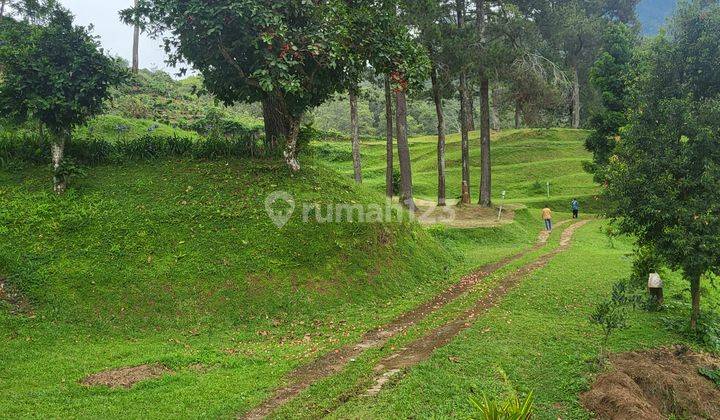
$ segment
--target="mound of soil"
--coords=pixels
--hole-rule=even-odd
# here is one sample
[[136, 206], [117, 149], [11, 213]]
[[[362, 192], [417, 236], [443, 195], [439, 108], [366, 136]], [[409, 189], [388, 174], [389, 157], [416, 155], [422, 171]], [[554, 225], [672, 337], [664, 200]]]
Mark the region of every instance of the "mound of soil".
[[720, 359], [708, 355], [696, 353], [682, 346], [638, 352], [633, 352], [615, 355], [610, 358], [612, 369], [598, 377], [591, 390], [581, 396], [581, 400], [586, 409], [595, 413], [599, 419], [627, 420], [634, 419], [666, 419], [672, 416], [693, 419], [720, 419], [720, 388], [714, 383], [700, 374], [698, 369], [705, 368], [717, 369], [720, 365]]
[[163, 375], [172, 373], [172, 371], [166, 367], [161, 365], [145, 365], [120, 368], [102, 372], [88, 376], [81, 381], [81, 384], [87, 386], [106, 386], [112, 388], [129, 388], [139, 382], [151, 379], [155, 379], [163, 376]]

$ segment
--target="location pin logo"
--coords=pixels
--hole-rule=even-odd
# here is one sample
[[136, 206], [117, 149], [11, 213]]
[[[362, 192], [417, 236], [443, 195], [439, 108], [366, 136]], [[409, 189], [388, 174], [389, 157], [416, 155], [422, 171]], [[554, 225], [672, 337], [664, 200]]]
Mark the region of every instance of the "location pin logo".
[[289, 193], [282, 191], [277, 191], [268, 196], [265, 201], [265, 208], [268, 215], [279, 230], [287, 224], [295, 210], [295, 202], [293, 197]]

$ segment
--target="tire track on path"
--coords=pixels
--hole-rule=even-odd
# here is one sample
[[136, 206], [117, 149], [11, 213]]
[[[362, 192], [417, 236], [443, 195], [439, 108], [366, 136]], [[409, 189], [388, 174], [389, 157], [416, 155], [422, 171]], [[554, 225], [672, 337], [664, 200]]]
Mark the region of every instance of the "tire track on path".
[[[341, 371], [351, 360], [356, 358], [368, 349], [381, 347], [392, 338], [400, 334], [428, 316], [461, 296], [483, 280], [497, 271], [509, 264], [543, 248], [548, 243], [550, 232], [543, 231], [539, 235], [535, 245], [525, 250], [484, 266], [465, 277], [429, 301], [403, 314], [388, 324], [365, 333], [359, 342], [348, 345], [329, 353], [306, 365], [300, 367], [288, 374], [290, 384], [276, 390], [271, 397], [245, 414], [237, 416], [243, 419], [261, 419], [267, 417], [275, 410], [291, 400], [313, 384], [321, 380]], [[570, 222], [562, 221], [557, 226]]]
[[494, 288], [471, 308], [455, 319], [437, 328], [398, 351], [382, 360], [374, 369], [375, 374], [374, 385], [365, 391], [364, 396], [375, 396], [380, 392], [385, 384], [404, 369], [414, 366], [429, 358], [435, 350], [446, 345], [461, 332], [472, 326], [474, 322], [497, 304], [528, 275], [546, 266], [553, 258], [569, 249], [575, 231], [590, 222], [586, 220], [572, 225], [562, 233], [560, 244], [557, 248], [515, 271], [506, 277]]

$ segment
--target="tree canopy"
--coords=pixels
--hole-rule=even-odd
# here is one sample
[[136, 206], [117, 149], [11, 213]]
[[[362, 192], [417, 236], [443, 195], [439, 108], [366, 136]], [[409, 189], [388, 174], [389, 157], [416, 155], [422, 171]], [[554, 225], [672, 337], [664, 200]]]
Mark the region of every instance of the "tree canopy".
[[227, 0], [210, 2], [199, 0], [141, 0], [137, 8], [123, 11], [124, 20], [132, 24], [137, 18], [150, 34], [163, 35], [171, 63], [188, 62], [203, 75], [208, 90], [228, 105], [237, 102], [262, 102], [268, 147], [275, 148], [283, 146], [286, 160], [291, 169], [299, 170], [297, 140], [300, 122], [305, 112], [323, 103], [335, 93], [345, 91], [356, 79], [357, 69], [369, 61], [381, 71], [394, 70], [398, 84], [404, 87], [418, 73], [423, 73], [424, 54], [411, 41], [407, 29], [398, 23], [394, 2], [369, 0], [291, 1], [249, 0], [240, 2]]
[[600, 56], [591, 69], [590, 76], [591, 83], [598, 91], [601, 97], [603, 109], [592, 116], [590, 123], [594, 130], [585, 143], [589, 151], [593, 152], [594, 161], [590, 169], [596, 176], [596, 180], [602, 182], [604, 178], [603, 172], [621, 135], [621, 130], [628, 122], [628, 114], [633, 105], [632, 91], [635, 73], [639, 63], [635, 60], [636, 36], [635, 32], [625, 24], [615, 23], [607, 27], [603, 39], [603, 47]]

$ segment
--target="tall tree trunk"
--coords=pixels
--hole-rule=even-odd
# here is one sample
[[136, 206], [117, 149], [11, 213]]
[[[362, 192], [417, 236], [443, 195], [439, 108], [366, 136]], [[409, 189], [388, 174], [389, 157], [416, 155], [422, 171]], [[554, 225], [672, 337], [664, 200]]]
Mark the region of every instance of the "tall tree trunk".
[[692, 308], [691, 323], [691, 328], [694, 332], [697, 330], [700, 314], [701, 286], [701, 274], [693, 274], [690, 279], [691, 283]]
[[283, 152], [283, 156], [289, 168], [294, 172], [299, 171], [300, 167], [298, 160], [298, 141], [301, 117], [296, 117], [292, 115], [287, 108], [287, 104], [279, 93], [271, 93], [262, 100], [263, 115], [265, 131], [265, 145], [269, 154], [273, 154], [277, 152], [282, 148]]
[[64, 157], [66, 139], [64, 135], [59, 135], [54, 137], [51, 146], [53, 173], [53, 188], [55, 193], [60, 194], [65, 193], [67, 186], [67, 180], [59, 173]]
[[480, 85], [481, 107], [481, 168], [480, 195], [479, 204], [484, 207], [491, 207], [491, 188], [492, 182], [491, 178], [490, 133], [490, 95], [489, 80], [485, 72], [482, 68], [483, 49], [485, 41], [485, 29], [486, 7], [484, 0], [475, 0], [476, 10], [476, 27], [477, 37], [481, 45], [478, 51], [478, 57], [481, 62], [481, 80]]
[[413, 187], [411, 165], [407, 132], [407, 104], [406, 93], [401, 90], [396, 90], [396, 118], [398, 155], [401, 175], [401, 191], [400, 202], [407, 208], [412, 211], [416, 209], [413, 197]]
[[386, 75], [385, 82], [385, 97], [386, 119], [386, 196], [392, 198], [394, 194], [394, 166], [393, 123], [393, 117], [392, 94], [389, 77]]
[[[137, 22], [134, 26], [133, 45], [133, 49], [132, 53], [133, 55], [132, 70], [136, 75], [139, 71], [139, 42], [140, 28]], [[137, 8], [139, 0], [134, 0], [134, 6]]]
[[470, 204], [470, 199], [469, 191], [470, 183], [470, 161], [469, 146], [470, 142], [469, 137], [470, 122], [469, 111], [469, 98], [467, 86], [467, 77], [464, 71], [460, 75], [460, 81], [459, 85], [460, 95], [461, 140], [461, 152], [462, 192], [462, 196], [461, 200], [463, 204]]
[[[470, 204], [470, 193], [469, 189], [470, 183], [469, 131], [470, 125], [469, 117], [470, 109], [470, 102], [466, 70], [462, 69], [460, 73], [459, 80], [460, 108], [461, 144], [461, 164], [462, 168], [461, 191], [461, 200], [462, 204]], [[456, 0], [456, 8], [458, 28], [462, 30], [465, 26], [465, 18], [466, 6], [464, 0]]]
[[514, 118], [515, 122], [515, 129], [520, 129], [522, 123], [521, 119], [522, 115], [522, 106], [520, 100], [516, 100], [515, 107], [515, 114]]
[[298, 172], [300, 169], [300, 165], [298, 159], [298, 141], [300, 129], [300, 119], [291, 119], [289, 122], [289, 132], [286, 141], [285, 149], [283, 153], [286, 163], [292, 172]]
[[501, 97], [500, 88], [496, 88], [492, 89], [492, 96], [491, 119], [491, 128], [495, 131], [501, 131], [500, 108], [500, 95]]
[[351, 89], [349, 96], [350, 101], [351, 131], [352, 152], [354, 175], [354, 179], [357, 184], [362, 183], [361, 157], [359, 132], [358, 109], [358, 101], [357, 94], [355, 89]]
[[438, 123], [437, 129], [438, 133], [437, 159], [438, 167], [438, 206], [446, 206], [446, 170], [445, 155], [446, 135], [445, 120], [443, 108], [441, 91], [437, 75], [437, 68], [434, 64], [431, 73], [432, 88]]
[[580, 128], [581, 116], [580, 117], [581, 109], [580, 88], [579, 69], [577, 63], [573, 63], [572, 68], [573, 77], [572, 112], [572, 128], [576, 129]]
[[474, 90], [471, 84], [468, 88], [469, 94], [468, 92], [469, 97], [468, 104], [469, 102], [468, 121], [468, 131], [476, 131], [475, 116], [475, 105]]
[[1, 0], [0, 3], [0, 17], [1, 19], [4, 15], [4, 11], [6, 3], [7, 0]]
[[492, 185], [491, 174], [490, 116], [489, 80], [484, 76], [481, 82], [481, 175], [480, 198], [479, 204], [484, 207], [491, 207], [491, 189]]

